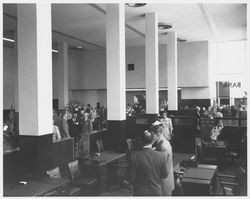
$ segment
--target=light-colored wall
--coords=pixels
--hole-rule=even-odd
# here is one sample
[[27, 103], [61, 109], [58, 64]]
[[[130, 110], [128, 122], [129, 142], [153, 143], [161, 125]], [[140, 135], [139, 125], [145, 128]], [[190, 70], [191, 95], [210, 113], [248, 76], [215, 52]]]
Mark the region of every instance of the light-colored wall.
[[246, 56], [247, 58], [246, 51], [246, 41], [233, 41], [231, 42], [223, 42], [209, 43], [210, 63], [210, 69], [209, 73], [210, 77], [210, 97], [215, 99], [216, 95], [216, 82], [227, 81], [232, 83], [236, 83], [241, 82], [241, 87], [234, 88], [230, 88], [230, 98], [241, 98], [246, 94], [243, 92], [247, 91], [247, 69]]
[[[209, 85], [208, 77], [209, 71], [208, 47], [208, 43], [209, 42], [206, 41], [202, 42], [194, 42], [178, 43], [178, 87], [208, 87]], [[208, 95], [207, 98], [209, 97]]]
[[[126, 49], [126, 88], [145, 88], [145, 47], [129, 47], [127, 48]], [[135, 70], [133, 71], [128, 71], [127, 69], [127, 65], [129, 64], [134, 64], [135, 66]]]
[[[208, 42], [189, 42], [185, 43], [178, 43], [178, 87], [203, 87], [208, 86]], [[106, 89], [106, 57], [105, 50], [97, 50], [95, 51], [84, 51], [82, 59], [82, 65], [81, 70], [77, 72], [81, 77], [78, 83], [73, 85], [75, 86], [74, 89]], [[145, 47], [127, 47], [126, 50], [126, 88], [145, 88]], [[159, 45], [159, 87], [167, 87], [167, 55], [166, 51], [167, 49], [165, 45]], [[127, 64], [135, 64], [135, 71], [127, 71]]]
[[[69, 100], [78, 99], [83, 101], [83, 103], [93, 103], [94, 106], [98, 100], [101, 104], [106, 105], [106, 54], [105, 50], [81, 51], [69, 50]], [[208, 42], [187, 42], [178, 44], [178, 87], [188, 87], [187, 90], [183, 88], [182, 97], [183, 99], [210, 98], [207, 89], [203, 87], [208, 85]], [[145, 47], [128, 47], [126, 50], [126, 88], [145, 88]], [[16, 58], [14, 54], [14, 49], [8, 48], [4, 48], [4, 63], [3, 67], [4, 79], [3, 83], [4, 89], [3, 108], [7, 109], [15, 102], [14, 91], [14, 78], [13, 73], [14, 61]], [[159, 45], [159, 87], [167, 87], [167, 69], [166, 65], [167, 61], [166, 45]], [[57, 54], [53, 52], [53, 98], [58, 98], [57, 85], [57, 79], [60, 78], [57, 73], [58, 67], [57, 58]], [[127, 71], [127, 64], [135, 64], [135, 71]]]
[[53, 99], [57, 99], [58, 97], [58, 80], [59, 76], [57, 72], [58, 70], [58, 66], [59, 68], [57, 61], [57, 53], [53, 53], [52, 56], [52, 71], [53, 77], [52, 79], [53, 83], [52, 81], [53, 85]]
[[[80, 56], [78, 60], [82, 63], [78, 65], [81, 67], [74, 67], [79, 70], [74, 73], [80, 78], [75, 80], [74, 76], [70, 76], [70, 81], [72, 81], [71, 84], [70, 89], [106, 89], [106, 51], [104, 50], [95, 50], [91, 51], [84, 51], [80, 59]], [[75, 63], [71, 62], [72, 66], [75, 65], [73, 64]], [[75, 68], [70, 68], [70, 70], [75, 70], [73, 69]], [[73, 75], [73, 71], [71, 74]]]
[[182, 100], [183, 99], [208, 99], [209, 97], [209, 88], [207, 87], [202, 87], [192, 88], [184, 87], [186, 88], [182, 88], [181, 93]]
[[17, 67], [16, 62], [17, 64], [16, 59], [17, 59], [15, 56], [14, 50], [15, 49], [11, 48], [4, 47], [3, 54], [3, 109], [10, 109], [11, 105], [14, 107], [15, 105], [15, 77], [14, 75], [15, 67]]
[[94, 89], [92, 90], [72, 90], [72, 97], [71, 95], [70, 100], [75, 100], [79, 101], [80, 104], [85, 105], [89, 104], [93, 107], [96, 107], [96, 103], [99, 102], [100, 102], [101, 106], [103, 106], [103, 104], [106, 108], [107, 104], [107, 94], [106, 89], [97, 89], [99, 90]]

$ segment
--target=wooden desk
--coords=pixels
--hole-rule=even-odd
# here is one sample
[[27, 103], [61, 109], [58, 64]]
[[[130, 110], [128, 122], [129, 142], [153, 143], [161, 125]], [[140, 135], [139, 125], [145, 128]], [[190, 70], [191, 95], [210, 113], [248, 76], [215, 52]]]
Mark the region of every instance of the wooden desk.
[[[185, 197], [186, 196], [206, 196], [215, 195], [217, 190], [217, 166], [213, 165], [199, 165], [198, 163], [197, 167], [184, 168], [184, 172], [182, 180], [182, 185]], [[180, 169], [179, 164], [177, 164], [174, 169], [175, 171]]]
[[174, 167], [183, 160], [189, 160], [193, 155], [194, 154], [182, 153], [173, 153], [173, 167]]
[[110, 182], [110, 178], [112, 171], [112, 164], [119, 160], [123, 158], [125, 158], [126, 154], [124, 153], [119, 153], [111, 151], [104, 151], [106, 152], [101, 152], [100, 156], [96, 157], [96, 159], [94, 160], [89, 156], [80, 158], [79, 160], [79, 164], [83, 175], [89, 176], [92, 177], [97, 177], [99, 181], [100, 186], [100, 190], [102, 190], [108, 186]]
[[[201, 143], [203, 151], [204, 161], [203, 163], [209, 163], [207, 162], [206, 161], [206, 157], [208, 158], [215, 159], [215, 164], [219, 166], [219, 168], [224, 168], [226, 163], [226, 158], [227, 142], [225, 141], [218, 141], [214, 143], [203, 141], [201, 141]], [[202, 161], [201, 162], [202, 164]]]
[[69, 185], [69, 180], [61, 179], [53, 179], [49, 181], [44, 180], [40, 182], [36, 181], [27, 181], [27, 184], [25, 185], [18, 184], [12, 185], [8, 185], [4, 186], [4, 196], [45, 196], [49, 194], [50, 192], [55, 191], [56, 191], [61, 188]]

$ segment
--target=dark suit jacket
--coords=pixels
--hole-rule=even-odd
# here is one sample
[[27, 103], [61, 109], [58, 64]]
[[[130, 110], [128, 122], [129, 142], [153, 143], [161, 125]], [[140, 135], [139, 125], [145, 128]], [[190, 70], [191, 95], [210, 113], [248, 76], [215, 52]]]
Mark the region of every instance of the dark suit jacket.
[[93, 127], [92, 122], [89, 118], [85, 121], [83, 118], [80, 123], [81, 123], [81, 133], [87, 133], [93, 130]]
[[133, 153], [132, 153], [129, 159], [128, 170], [128, 179], [133, 185], [134, 196], [162, 196], [161, 178], [166, 178], [167, 174], [167, 168], [166, 161], [167, 163], [166, 157], [164, 153], [155, 151], [151, 148], [145, 148], [141, 150]]
[[76, 138], [80, 135], [81, 131], [81, 126], [79, 121], [77, 119], [74, 123], [73, 119], [70, 119], [69, 121], [68, 119], [69, 131], [70, 136]]

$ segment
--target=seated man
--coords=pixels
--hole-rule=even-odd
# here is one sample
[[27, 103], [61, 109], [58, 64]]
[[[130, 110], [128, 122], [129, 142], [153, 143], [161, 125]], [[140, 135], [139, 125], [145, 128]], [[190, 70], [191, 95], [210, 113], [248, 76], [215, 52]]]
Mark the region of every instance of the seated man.
[[167, 158], [164, 153], [156, 151], [152, 149], [152, 145], [154, 140], [153, 136], [149, 131], [145, 131], [142, 137], [143, 142], [144, 146], [142, 150], [132, 153], [129, 159], [128, 164], [128, 180], [133, 186], [133, 196], [162, 196], [162, 188], [161, 179], [166, 178], [168, 174], [167, 171]]

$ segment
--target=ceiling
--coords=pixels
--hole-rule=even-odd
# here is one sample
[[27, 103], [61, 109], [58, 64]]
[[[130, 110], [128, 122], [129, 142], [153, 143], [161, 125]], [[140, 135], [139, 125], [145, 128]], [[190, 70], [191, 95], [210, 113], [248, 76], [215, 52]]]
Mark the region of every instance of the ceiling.
[[[213, 41], [221, 41], [246, 40], [246, 4], [169, 4], [150, 3], [143, 7], [137, 8], [132, 8], [125, 5], [126, 33], [126, 46], [143, 46], [145, 42], [145, 14], [154, 12], [157, 13], [159, 22], [170, 23], [174, 26], [167, 31], [176, 31], [179, 38], [189, 41], [202, 41], [206, 40]], [[52, 4], [52, 31], [53, 43], [57, 43], [63, 41], [74, 47], [81, 46], [85, 49], [98, 49], [105, 48], [106, 42], [105, 18], [106, 8], [105, 4]], [[16, 4], [3, 4], [4, 16], [4, 37], [13, 37], [13, 31], [15, 31], [17, 26], [17, 11]], [[159, 30], [159, 43], [165, 43], [167, 36], [164, 31]]]

